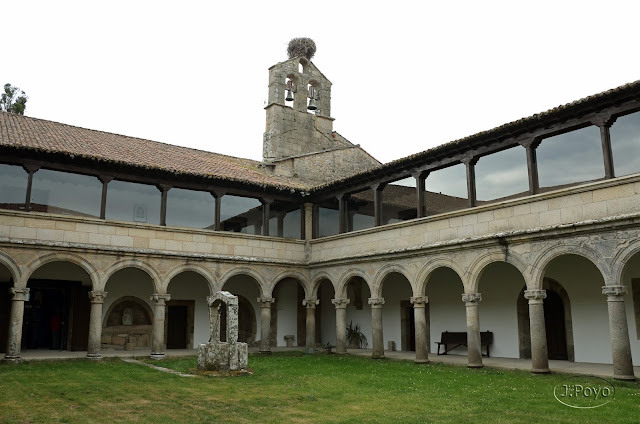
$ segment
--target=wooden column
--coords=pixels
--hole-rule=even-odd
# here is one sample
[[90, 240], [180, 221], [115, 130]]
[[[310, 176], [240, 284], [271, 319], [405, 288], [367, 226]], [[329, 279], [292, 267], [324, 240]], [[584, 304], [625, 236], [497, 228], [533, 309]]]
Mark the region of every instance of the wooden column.
[[478, 158], [472, 155], [468, 155], [462, 159], [462, 163], [466, 164], [467, 187], [468, 191], [468, 201], [469, 207], [476, 207], [476, 189], [475, 168]]
[[348, 196], [344, 194], [340, 194], [336, 196], [339, 204], [339, 228], [338, 233], [345, 233], [347, 230], [347, 207], [346, 200]]
[[269, 229], [270, 209], [271, 205], [274, 201], [271, 199], [262, 199], [263, 212], [262, 215], [262, 235], [269, 236]]
[[224, 195], [224, 193], [215, 191], [211, 191], [210, 194], [214, 197], [215, 201], [214, 222], [214, 228], [217, 232], [221, 230], [221, 200]]
[[370, 187], [373, 191], [374, 197], [374, 225], [379, 226], [383, 225], [383, 191], [386, 184], [376, 184]]
[[593, 124], [599, 127], [601, 136], [601, 140], [603, 155], [605, 174], [605, 178], [610, 179], [615, 177], [614, 165], [613, 158], [610, 135], [610, 128], [616, 120], [609, 115], [602, 115], [592, 120]]
[[108, 183], [113, 180], [114, 176], [108, 176], [102, 175], [97, 178], [102, 182], [101, 208], [100, 211], [100, 219], [106, 219], [107, 191], [108, 193]]
[[425, 195], [426, 189], [426, 179], [430, 173], [427, 171], [413, 173], [412, 175], [416, 180], [416, 202], [417, 218], [421, 218], [426, 216], [426, 199]]
[[28, 173], [28, 180], [26, 196], [25, 203], [25, 211], [31, 211], [31, 196], [32, 188], [33, 174], [38, 171], [40, 167], [36, 165], [24, 165], [23, 167]]
[[534, 138], [518, 142], [523, 146], [526, 150], [528, 173], [529, 185], [529, 195], [537, 194], [539, 191], [539, 185], [538, 174], [537, 161], [536, 150], [540, 143], [540, 139]]
[[160, 225], [166, 226], [167, 199], [167, 195], [172, 186], [168, 185], [160, 184], [156, 186], [161, 192], [161, 202], [160, 221]]

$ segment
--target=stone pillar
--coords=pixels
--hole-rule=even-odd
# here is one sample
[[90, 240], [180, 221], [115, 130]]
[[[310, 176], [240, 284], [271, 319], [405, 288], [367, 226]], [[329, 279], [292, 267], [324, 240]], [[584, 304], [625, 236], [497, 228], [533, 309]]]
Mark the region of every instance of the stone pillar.
[[306, 347], [305, 352], [309, 354], [314, 353], [315, 349], [315, 325], [316, 327], [315, 319], [315, 315], [316, 307], [319, 303], [319, 300], [315, 297], [311, 297], [303, 300], [302, 304], [306, 307]]
[[165, 321], [166, 301], [170, 300], [170, 294], [159, 294], [157, 293], [152, 295], [150, 299], [155, 302], [152, 340], [152, 350], [150, 356], [151, 359], [163, 359], [165, 355], [164, 336]]
[[384, 359], [384, 345], [383, 332], [382, 309], [384, 302], [384, 298], [369, 298], [367, 302], [371, 305], [372, 317], [372, 359]]
[[4, 360], [13, 363], [19, 363], [21, 360], [20, 351], [21, 345], [24, 309], [24, 303], [30, 290], [29, 288], [17, 288], [11, 287], [9, 290], [12, 295], [12, 299], [9, 326], [9, 332], [7, 341], [6, 354]]
[[426, 305], [428, 302], [428, 297], [424, 296], [419, 296], [415, 297], [411, 297], [410, 301], [414, 308], [415, 336], [415, 341], [416, 357], [414, 361], [416, 363], [429, 363], [428, 354], [428, 349], [427, 340], [429, 339], [428, 335], [430, 330], [427, 325], [425, 311], [426, 313]]
[[88, 296], [91, 304], [89, 326], [88, 349], [86, 357], [89, 359], [98, 360], [102, 358], [100, 353], [101, 343], [102, 317], [103, 305], [107, 292], [101, 291], [90, 291]]
[[525, 290], [524, 295], [529, 303], [530, 331], [532, 364], [531, 373], [544, 374], [550, 372], [548, 361], [548, 354], [546, 334], [546, 329], [544, 313], [543, 301], [546, 297], [546, 290]]
[[259, 352], [269, 354], [271, 353], [270, 339], [271, 321], [271, 307], [275, 299], [270, 297], [262, 296], [256, 299], [261, 305], [261, 339], [259, 348]]
[[342, 354], [346, 353], [347, 349], [346, 330], [346, 307], [350, 300], [345, 298], [337, 298], [330, 301], [335, 305], [336, 311], [336, 353]]
[[479, 323], [478, 304], [481, 299], [481, 293], [464, 293], [461, 298], [465, 303], [466, 309], [467, 331], [468, 364], [469, 368], [479, 368], [483, 367], [481, 349], [481, 343], [479, 327]]
[[635, 380], [631, 354], [627, 320], [625, 309], [624, 297], [627, 292], [627, 287], [620, 285], [613, 286], [602, 286], [602, 293], [607, 296], [607, 300], [609, 320], [611, 343], [613, 363], [613, 378], [621, 380]]

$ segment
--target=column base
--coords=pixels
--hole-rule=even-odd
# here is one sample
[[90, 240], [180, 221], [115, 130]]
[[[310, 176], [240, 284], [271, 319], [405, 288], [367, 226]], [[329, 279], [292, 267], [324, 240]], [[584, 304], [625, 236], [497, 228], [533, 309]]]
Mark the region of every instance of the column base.
[[430, 363], [430, 360], [428, 359], [416, 359], [415, 358], [414, 363], [419, 364], [425, 364]]
[[164, 359], [165, 355], [165, 353], [151, 353], [150, 355], [150, 359], [157, 360], [159, 360]]
[[102, 358], [102, 356], [98, 353], [87, 353], [86, 358], [86, 359], [93, 360], [101, 360]]
[[482, 363], [475, 363], [471, 364], [467, 364], [467, 367], [470, 368], [476, 369], [479, 368], [483, 368], [484, 366], [484, 364]]
[[550, 374], [551, 372], [549, 368], [532, 368], [531, 371], [532, 374]]
[[5, 357], [3, 360], [4, 362], [12, 364], [19, 364], [24, 361], [22, 359], [20, 356], [5, 356]]
[[632, 374], [633, 375], [615, 375], [612, 377], [616, 380], [630, 381], [634, 381], [637, 380], [636, 376]]
[[385, 358], [384, 354], [372, 354], [372, 359], [385, 359]]

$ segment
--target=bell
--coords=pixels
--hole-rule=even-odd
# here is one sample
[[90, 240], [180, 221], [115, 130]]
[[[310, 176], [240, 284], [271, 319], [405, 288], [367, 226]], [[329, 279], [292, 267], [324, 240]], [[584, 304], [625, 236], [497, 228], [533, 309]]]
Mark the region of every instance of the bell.
[[294, 100], [293, 93], [291, 89], [288, 89], [287, 92], [285, 100], [288, 101], [292, 101]]
[[307, 109], [310, 110], [314, 111], [317, 110], [317, 107], [315, 103], [315, 99], [313, 98], [312, 97], [309, 101], [309, 103]]

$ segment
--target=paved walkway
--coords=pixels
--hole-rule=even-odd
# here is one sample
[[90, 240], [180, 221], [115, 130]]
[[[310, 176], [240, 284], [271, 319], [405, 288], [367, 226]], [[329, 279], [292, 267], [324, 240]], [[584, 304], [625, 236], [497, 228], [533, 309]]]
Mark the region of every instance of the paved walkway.
[[[552, 372], [599, 376], [600, 377], [612, 377], [614, 372], [611, 364], [580, 363], [556, 360], [550, 360], [549, 365]], [[36, 360], [79, 359], [85, 358], [86, 352], [78, 352], [47, 350], [26, 350], [21, 355], [25, 361]], [[484, 365], [493, 368], [508, 369], [531, 370], [531, 360], [511, 358], [483, 358]], [[435, 363], [442, 363], [466, 366], [467, 357], [463, 355], [443, 355], [429, 354], [429, 359]], [[144, 358], [148, 358], [151, 350], [137, 350], [135, 351], [102, 351], [102, 357]], [[413, 361], [415, 357], [415, 352], [385, 351], [385, 358], [395, 360], [406, 360]], [[194, 356], [198, 353], [195, 349], [172, 349], [166, 351], [166, 357]], [[371, 349], [348, 349], [348, 354], [359, 356], [370, 357], [372, 353]], [[293, 348], [279, 347], [273, 348], [273, 352], [292, 351], [299, 351], [303, 348], [297, 347]], [[640, 367], [636, 366], [634, 370], [636, 376], [640, 377]], [[258, 352], [258, 348], [250, 348], [249, 352], [254, 353]]]

